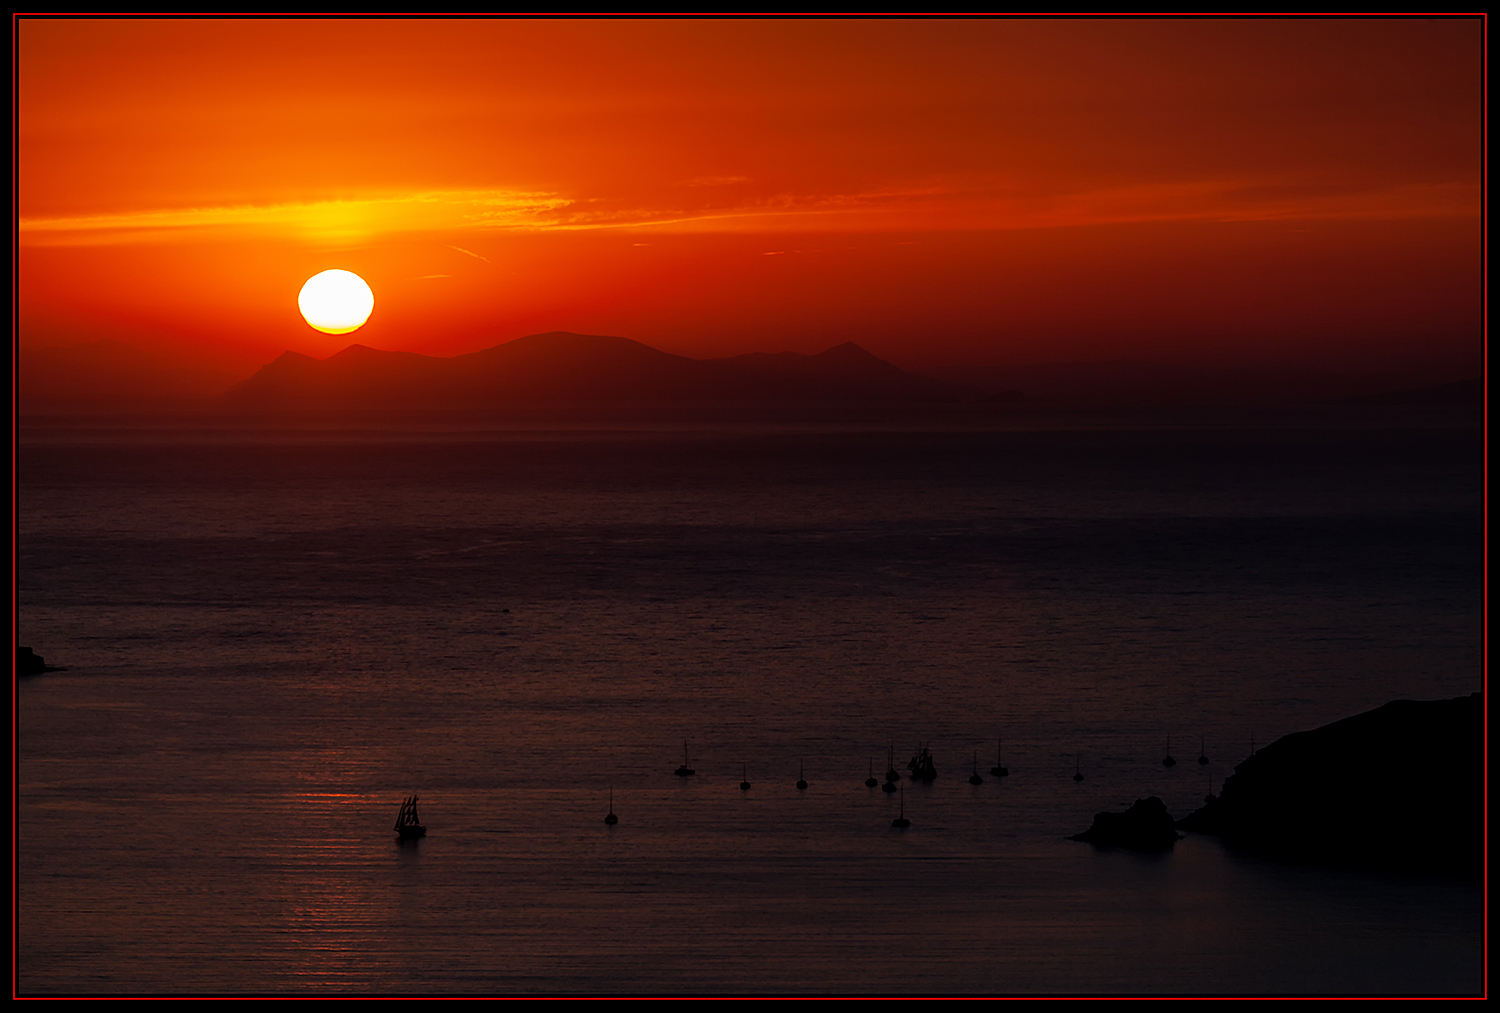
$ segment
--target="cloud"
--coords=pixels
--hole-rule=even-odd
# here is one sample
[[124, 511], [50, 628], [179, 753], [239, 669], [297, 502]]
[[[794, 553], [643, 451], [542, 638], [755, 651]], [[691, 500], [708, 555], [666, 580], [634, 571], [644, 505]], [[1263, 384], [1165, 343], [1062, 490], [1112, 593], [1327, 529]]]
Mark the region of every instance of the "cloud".
[[533, 228], [547, 224], [556, 212], [572, 202], [549, 192], [469, 191], [436, 191], [335, 200], [124, 211], [81, 216], [21, 218], [17, 226], [22, 245], [83, 245], [170, 241], [184, 237], [256, 234], [288, 235], [315, 243], [346, 243], [394, 233], [439, 231], [483, 226], [495, 228]]
[[[1267, 177], [1159, 182], [1072, 192], [1031, 191], [994, 180], [970, 180], [848, 193], [772, 193], [748, 200], [672, 204], [662, 200], [565, 196], [557, 193], [511, 190], [444, 190], [340, 200], [129, 211], [82, 216], [22, 218], [18, 224], [21, 245], [86, 245], [168, 241], [190, 237], [256, 234], [298, 238], [309, 243], [344, 244], [400, 233], [630, 229], [693, 232], [831, 232], [1007, 230], [1158, 221], [1235, 221], [1305, 219], [1391, 219], [1478, 216], [1481, 199], [1476, 185], [1465, 183], [1413, 183], [1364, 189], [1309, 179]], [[485, 257], [451, 243], [449, 248], [488, 263]]]
[[487, 258], [483, 256], [458, 246], [448, 244], [448, 248], [452, 249], [456, 251], [484, 262], [488, 264], [490, 262]]
[[695, 187], [724, 186], [750, 181], [750, 176], [704, 176], [683, 181], [680, 185], [684, 186]]

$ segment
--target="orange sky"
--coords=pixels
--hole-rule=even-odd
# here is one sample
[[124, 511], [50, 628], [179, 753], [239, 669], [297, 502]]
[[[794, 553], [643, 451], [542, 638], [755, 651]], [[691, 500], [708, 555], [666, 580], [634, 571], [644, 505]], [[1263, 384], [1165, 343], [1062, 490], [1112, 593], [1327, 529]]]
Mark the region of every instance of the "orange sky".
[[[1480, 218], [1483, 22], [1470, 20], [972, 21], [91, 21], [22, 19], [17, 26], [21, 341], [56, 345], [104, 337], [201, 349], [254, 365], [288, 348], [323, 356], [350, 343], [451, 355], [546, 329], [616, 334], [696, 357], [782, 349], [816, 351], [852, 339], [906, 367], [1125, 357], [1203, 364], [1394, 365], [1445, 377], [1477, 373], [1481, 345]], [[375, 315], [355, 336], [319, 335], [300, 320], [295, 295], [306, 277], [333, 266], [361, 273], [376, 291]]]

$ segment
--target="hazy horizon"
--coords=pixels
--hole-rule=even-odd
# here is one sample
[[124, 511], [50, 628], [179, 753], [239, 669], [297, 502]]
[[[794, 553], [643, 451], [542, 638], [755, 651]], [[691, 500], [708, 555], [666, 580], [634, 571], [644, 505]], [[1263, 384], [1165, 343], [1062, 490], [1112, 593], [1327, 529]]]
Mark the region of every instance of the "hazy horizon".
[[[1263, 406], [1313, 404], [1363, 396], [1434, 389], [1475, 378], [1477, 374], [1439, 372], [1428, 376], [1393, 370], [1338, 371], [1276, 367], [1194, 367], [1142, 359], [1047, 361], [983, 367], [972, 366], [901, 371], [915, 378], [933, 378], [970, 393], [963, 400], [1002, 395], [1007, 403], [1075, 407]], [[234, 369], [190, 351], [168, 350], [106, 338], [88, 342], [21, 348], [20, 410], [64, 410], [88, 403], [124, 409], [151, 401], [215, 402], [289, 358], [325, 363], [358, 349], [400, 354], [411, 349], [377, 348], [359, 339], [321, 357], [288, 348], [274, 358]], [[847, 345], [869, 352], [851, 340], [809, 353], [760, 348], [737, 356], [708, 358], [683, 357], [694, 362], [732, 364], [757, 358], [811, 360]], [[525, 336], [445, 356], [412, 352], [430, 362], [451, 362], [526, 340], [569, 335], [567, 331]], [[493, 406], [502, 409], [509, 403], [501, 398]]]

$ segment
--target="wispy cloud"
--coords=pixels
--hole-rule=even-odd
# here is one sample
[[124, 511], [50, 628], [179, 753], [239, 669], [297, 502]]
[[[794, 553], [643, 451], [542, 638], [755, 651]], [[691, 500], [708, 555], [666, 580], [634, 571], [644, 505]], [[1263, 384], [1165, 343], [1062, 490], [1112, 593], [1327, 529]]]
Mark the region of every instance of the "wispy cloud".
[[1268, 179], [1223, 179], [1114, 188], [1066, 194], [1040, 201], [1014, 202], [1007, 211], [1029, 227], [1098, 223], [1201, 220], [1206, 221], [1403, 219], [1477, 216], [1481, 205], [1478, 186], [1464, 183], [1404, 184], [1369, 188], [1339, 187], [1306, 180]]
[[1411, 184], [1359, 189], [1300, 179], [1247, 178], [1154, 183], [1123, 187], [1048, 192], [983, 181], [841, 193], [768, 195], [755, 200], [691, 206], [610, 206], [604, 202], [578, 202], [552, 212], [547, 230], [649, 229], [700, 232], [723, 231], [779, 232], [950, 231], [1051, 228], [1161, 221], [1214, 221], [1368, 219], [1394, 219], [1477, 216], [1480, 204], [1477, 186], [1459, 183]]
[[488, 264], [490, 261], [486, 257], [455, 245], [448, 244], [449, 248], [466, 255], [479, 260]]
[[683, 181], [680, 185], [692, 187], [704, 187], [732, 185], [749, 181], [750, 177], [744, 176], [703, 176]]
[[[566, 197], [557, 193], [501, 190], [452, 190], [297, 203], [197, 207], [19, 220], [19, 237], [23, 245], [80, 245], [167, 241], [178, 237], [258, 234], [296, 237], [314, 243], [348, 243], [409, 232], [564, 231], [643, 228], [668, 231], [895, 231], [1047, 228], [1150, 221], [1236, 221], [1290, 219], [1384, 219], [1477, 216], [1480, 197], [1476, 186], [1462, 183], [1403, 184], [1371, 189], [1340, 187], [1309, 180], [1261, 178], [1152, 183], [1074, 192], [1022, 192], [998, 182], [976, 181], [841, 193], [771, 193], [752, 199], [672, 205], [665, 201]], [[452, 250], [488, 263], [486, 257], [449, 243]]]
[[440, 231], [484, 226], [509, 229], [543, 227], [572, 202], [555, 194], [517, 191], [431, 191], [407, 194], [320, 201], [210, 206], [117, 212], [78, 216], [21, 218], [17, 228], [24, 245], [79, 245], [166, 241], [190, 234], [200, 236], [255, 233], [289, 235], [315, 242], [348, 243], [391, 233]]

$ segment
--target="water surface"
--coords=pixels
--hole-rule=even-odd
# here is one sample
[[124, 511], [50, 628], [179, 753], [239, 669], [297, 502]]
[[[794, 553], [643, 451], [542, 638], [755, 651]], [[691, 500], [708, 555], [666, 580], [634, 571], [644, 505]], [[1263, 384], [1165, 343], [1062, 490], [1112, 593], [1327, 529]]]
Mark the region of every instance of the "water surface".
[[[446, 420], [420, 426], [49, 420], [24, 426], [18, 457], [18, 619], [22, 641], [66, 668], [17, 688], [18, 986], [22, 993], [1326, 993], [1477, 992], [1482, 971], [1482, 901], [1476, 885], [1269, 863], [1191, 834], [1168, 855], [1146, 856], [1066, 841], [1098, 812], [1155, 793], [1180, 817], [1258, 743], [1404, 698], [1448, 698], [1481, 689], [1481, 444], [1478, 429], [1345, 414], [970, 425], [547, 425]], [[902, 767], [919, 742], [932, 743], [941, 777], [892, 797], [861, 783], [892, 747]], [[400, 846], [389, 828], [403, 796], [418, 792], [429, 837]], [[686, 738], [697, 777], [673, 778]], [[1002, 734], [1009, 778], [988, 776]], [[1335, 789], [1354, 770], [1309, 772]], [[889, 827], [903, 798], [911, 829]], [[611, 786], [619, 826], [602, 824]]]

